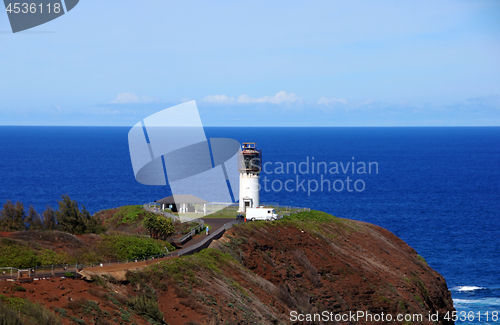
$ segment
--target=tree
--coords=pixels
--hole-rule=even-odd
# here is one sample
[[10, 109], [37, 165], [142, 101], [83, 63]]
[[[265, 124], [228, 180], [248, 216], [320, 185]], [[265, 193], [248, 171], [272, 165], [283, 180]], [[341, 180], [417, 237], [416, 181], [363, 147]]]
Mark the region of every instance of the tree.
[[56, 213], [56, 219], [60, 230], [63, 231], [75, 234], [96, 233], [103, 232], [105, 229], [95, 217], [91, 216], [89, 212], [82, 205], [82, 211], [80, 211], [78, 203], [75, 201], [70, 199], [68, 195], [62, 195], [62, 199], [59, 203], [59, 209]]
[[3, 231], [20, 231], [25, 230], [25, 220], [26, 216], [24, 210], [24, 205], [19, 201], [14, 205], [11, 200], [7, 200], [3, 207], [3, 208], [0, 212], [0, 229]]
[[30, 207], [28, 211], [28, 215], [24, 223], [26, 230], [39, 230], [43, 229], [42, 220], [39, 213], [38, 213], [32, 205], [30, 205]]
[[172, 224], [171, 220], [159, 215], [148, 213], [143, 220], [143, 224], [150, 234], [152, 238], [164, 240], [168, 237], [175, 233], [175, 229]]
[[31, 204], [29, 209], [27, 217], [25, 219], [25, 228], [28, 230], [39, 230], [43, 228], [42, 223], [41, 217], [40, 216], [36, 211], [32, 205]]
[[57, 226], [55, 212], [52, 207], [48, 205], [45, 210], [42, 214], [43, 224], [43, 228], [47, 230], [55, 230]]

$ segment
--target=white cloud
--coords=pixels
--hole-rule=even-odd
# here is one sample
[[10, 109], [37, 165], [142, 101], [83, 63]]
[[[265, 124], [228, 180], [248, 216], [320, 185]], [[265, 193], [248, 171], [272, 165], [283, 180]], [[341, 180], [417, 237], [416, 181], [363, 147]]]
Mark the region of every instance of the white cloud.
[[234, 99], [234, 97], [229, 97], [226, 95], [209, 95], [204, 98], [203, 101], [211, 103], [228, 103], [233, 101]]
[[293, 93], [288, 93], [284, 91], [280, 91], [273, 96], [266, 96], [258, 98], [254, 98], [249, 96], [245, 94], [238, 97], [238, 103], [269, 103], [277, 104], [286, 103], [291, 103], [303, 99], [299, 97]]
[[348, 102], [346, 99], [342, 98], [330, 98], [322, 97], [318, 100], [317, 104], [323, 104], [327, 106], [330, 105], [334, 105], [339, 103], [343, 104], [347, 104]]
[[138, 103], [146, 103], [155, 102], [159, 100], [156, 98], [143, 95], [139, 96], [133, 93], [124, 92], [119, 94], [118, 94], [114, 100], [110, 102], [113, 103], [119, 104]]

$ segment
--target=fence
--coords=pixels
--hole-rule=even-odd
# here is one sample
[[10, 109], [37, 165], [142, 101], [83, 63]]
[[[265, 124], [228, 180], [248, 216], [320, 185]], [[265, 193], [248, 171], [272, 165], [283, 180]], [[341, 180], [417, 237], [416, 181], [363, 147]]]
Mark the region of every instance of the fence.
[[197, 252], [203, 249], [208, 247], [212, 241], [212, 240], [221, 238], [225, 231], [232, 228], [236, 224], [242, 223], [244, 220], [234, 220], [225, 224], [221, 227], [208, 236], [202, 241], [196, 244], [184, 249], [174, 251], [168, 256], [179, 256], [192, 254]]
[[193, 222], [197, 222], [198, 224], [199, 225], [193, 228], [192, 228], [190, 232], [178, 239], [175, 239], [174, 242], [179, 243], [182, 245], [183, 244], [188, 240], [195, 236], [197, 234], [195, 233], [201, 232], [204, 228], [204, 221], [201, 219], [194, 219]]
[[18, 277], [18, 272], [21, 271], [26, 270], [32, 278], [40, 278], [56, 276], [67, 276], [70, 272], [73, 276], [80, 270], [84, 268], [105, 266], [112, 265], [129, 264], [127, 263], [139, 262], [169, 257], [170, 251], [169, 253], [143, 257], [135, 257], [131, 259], [109, 261], [97, 263], [85, 263], [65, 264], [42, 266], [34, 266], [27, 268], [21, 269], [9, 267], [0, 268], [0, 281], [10, 280]]
[[149, 212], [161, 215], [165, 216], [164, 217], [172, 219], [172, 221], [180, 221], [178, 216], [174, 214], [163, 211], [161, 209], [159, 206], [151, 203], [145, 203], [147, 204], [143, 204], [144, 211], [145, 210]]
[[[239, 204], [237, 203], [213, 202], [205, 204], [205, 210], [204, 215], [208, 215], [215, 214], [225, 216], [235, 216], [238, 214]], [[153, 203], [144, 204], [144, 209], [147, 211], [159, 214], [176, 221], [185, 222], [198, 218], [201, 214], [199, 213], [194, 213], [191, 215], [177, 215], [161, 211], [161, 208]], [[310, 211], [310, 208], [281, 205], [275, 202], [261, 202], [260, 206], [270, 207], [274, 208], [277, 214], [288, 215], [305, 211]]]
[[[168, 253], [144, 257], [136, 257], [132, 259], [102, 262], [100, 263], [84, 263], [66, 264], [29, 267], [31, 277], [36, 277], [38, 278], [54, 276], [66, 276], [66, 273], [77, 272], [83, 268], [108, 266], [109, 265], [117, 265], [169, 257], [178, 257], [183, 255], [187, 255], [195, 253], [209, 246], [212, 240], [221, 238], [224, 233], [235, 225], [244, 222], [241, 219], [228, 222], [208, 236], [202, 241], [189, 247], [171, 252], [166, 249]], [[4, 280], [13, 281], [14, 274], [17, 274], [20, 269], [9, 267], [0, 268], [0, 281]], [[274, 206], [275, 210], [280, 209], [280, 213], [284, 214], [297, 213], [303, 211], [310, 211], [310, 208], [305, 208], [282, 206]], [[184, 236], [195, 235], [191, 233], [196, 229], [205, 225], [202, 219], [196, 219], [202, 222], [200, 224], [191, 230], [191, 232]]]
[[237, 215], [237, 211], [239, 208], [239, 204], [237, 203], [215, 202], [211, 202], [206, 204], [206, 215], [216, 214], [220, 215], [231, 216], [235, 216]]

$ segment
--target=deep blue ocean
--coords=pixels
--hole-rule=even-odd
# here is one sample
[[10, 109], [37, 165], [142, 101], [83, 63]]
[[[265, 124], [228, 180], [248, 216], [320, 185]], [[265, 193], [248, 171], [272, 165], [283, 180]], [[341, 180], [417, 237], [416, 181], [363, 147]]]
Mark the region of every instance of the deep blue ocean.
[[[500, 310], [500, 127], [358, 128], [215, 128], [205, 128], [207, 137], [228, 137], [243, 142], [254, 141], [263, 152], [263, 163], [267, 162], [266, 171], [261, 174], [261, 201], [278, 203], [282, 205], [302, 206], [324, 211], [340, 217], [366, 221], [387, 228], [405, 241], [427, 260], [428, 264], [444, 276], [452, 292], [456, 310], [476, 313], [475, 321], [466, 323], [500, 324], [500, 320], [491, 322], [491, 312]], [[144, 186], [135, 181], [128, 149], [128, 127], [30, 127], [0, 126], [0, 201], [3, 205], [7, 199], [23, 202], [27, 208], [32, 204], [40, 214], [48, 204], [56, 208], [61, 195], [66, 194], [85, 206], [91, 212], [123, 205], [150, 202], [171, 195], [168, 186]], [[490, 321], [486, 322], [483, 313], [481, 321], [477, 321], [477, 312], [489, 312]], [[297, 167], [302, 163], [302, 173], [293, 171], [293, 161]], [[328, 191], [326, 179], [337, 187]], [[328, 171], [321, 163], [318, 175], [317, 162], [327, 163]], [[312, 191], [322, 180], [324, 187]], [[336, 162], [338, 166], [338, 175], [332, 172]], [[280, 162], [285, 166], [284, 170], [279, 170]], [[306, 161], [310, 169], [305, 174]], [[352, 174], [352, 162], [357, 168]], [[370, 162], [372, 167], [370, 175], [368, 167]], [[364, 162], [366, 174], [361, 169]], [[265, 190], [264, 177], [268, 180]]]

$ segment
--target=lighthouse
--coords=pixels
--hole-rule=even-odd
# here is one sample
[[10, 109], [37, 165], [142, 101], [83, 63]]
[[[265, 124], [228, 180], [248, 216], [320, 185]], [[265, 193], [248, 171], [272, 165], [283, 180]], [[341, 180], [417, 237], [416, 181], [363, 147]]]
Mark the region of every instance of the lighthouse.
[[259, 181], [262, 164], [262, 151], [256, 148], [256, 143], [250, 142], [242, 143], [242, 149], [238, 161], [238, 168], [240, 175], [239, 206], [238, 213], [246, 213], [246, 207], [255, 208], [260, 206], [260, 186]]

